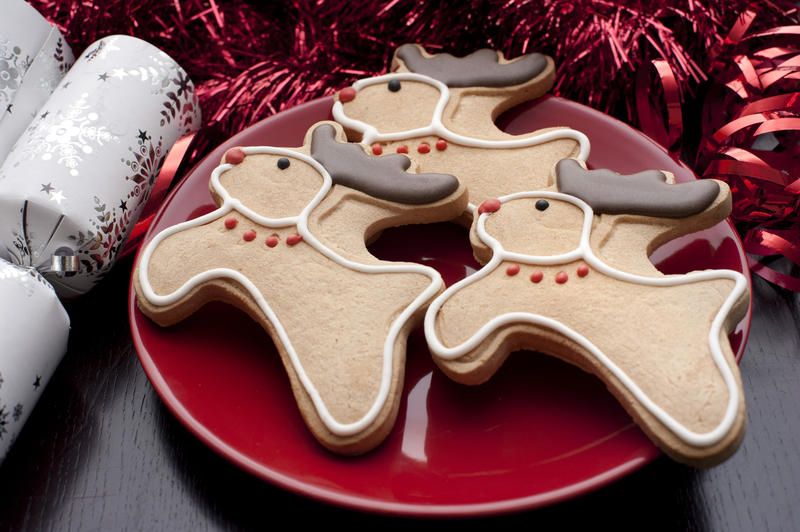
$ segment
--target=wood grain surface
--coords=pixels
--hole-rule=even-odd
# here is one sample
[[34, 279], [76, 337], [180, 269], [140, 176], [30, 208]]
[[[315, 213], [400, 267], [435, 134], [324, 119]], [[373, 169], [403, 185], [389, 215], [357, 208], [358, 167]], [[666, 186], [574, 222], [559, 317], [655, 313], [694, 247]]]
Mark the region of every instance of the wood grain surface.
[[[132, 260], [128, 258], [95, 290], [68, 307], [72, 320], [69, 350], [0, 470], [0, 530], [241, 530], [274, 528], [286, 517], [344, 521], [348, 527], [387, 521], [386, 517], [355, 512], [315, 502], [274, 487], [234, 467], [191, 435], [164, 407], [141, 368], [131, 340], [127, 314], [127, 292]], [[703, 472], [661, 458], [620, 481], [582, 497], [539, 510], [468, 521], [473, 526], [524, 524], [539, 527], [587, 528], [606, 523], [616, 528], [684, 530], [800, 530], [800, 358], [797, 296], [754, 278], [754, 311], [750, 337], [741, 366], [748, 406], [748, 430], [741, 448], [728, 462]]]

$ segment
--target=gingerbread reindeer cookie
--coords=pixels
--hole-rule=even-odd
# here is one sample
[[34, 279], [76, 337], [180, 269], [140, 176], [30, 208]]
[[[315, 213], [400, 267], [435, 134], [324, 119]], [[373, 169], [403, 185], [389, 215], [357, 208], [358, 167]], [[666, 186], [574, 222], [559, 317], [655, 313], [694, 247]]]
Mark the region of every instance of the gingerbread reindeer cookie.
[[141, 251], [134, 277], [138, 305], [145, 314], [164, 327], [183, 319], [207, 302], [218, 299], [244, 309], [265, 328], [275, 342], [287, 372], [302, 415], [316, 438], [327, 448], [346, 454], [360, 454], [379, 444], [389, 432], [396, 418], [403, 377], [407, 333], [421, 321], [426, 306], [444, 288], [439, 274], [431, 268], [415, 264], [381, 262], [367, 252], [364, 241], [388, 225], [446, 220], [465, 209], [466, 189], [451, 175], [414, 173], [409, 160], [403, 156], [376, 158], [368, 155], [357, 145], [348, 145], [338, 124], [323, 123], [312, 126], [301, 148], [250, 147], [229, 149], [211, 177], [210, 188], [219, 209], [157, 234]]
[[[521, 192], [483, 202], [471, 228], [473, 240], [484, 244], [475, 255], [489, 259], [482, 269], [449, 288], [431, 304], [425, 319], [425, 334], [437, 364], [455, 381], [474, 385], [491, 378], [512, 350], [532, 349], [556, 356], [599, 376], [648, 436], [663, 450], [678, 461], [701, 466], [717, 463], [734, 452], [745, 432], [745, 406], [740, 377], [727, 335], [746, 311], [749, 300], [746, 278], [735, 270], [709, 270], [667, 276], [650, 267], [625, 272], [597, 256], [592, 233], [610, 234], [619, 218], [674, 220], [673, 234], [693, 232], [710, 220], [701, 214], [711, 212], [720, 221], [730, 209], [730, 191], [724, 183], [709, 180], [670, 185], [662, 172], [646, 172], [624, 177], [605, 170], [587, 171], [577, 160], [562, 160], [556, 167], [558, 190]], [[646, 242], [631, 240], [626, 252], [640, 254]], [[617, 243], [610, 254], [625, 253], [625, 247]]]
[[554, 67], [552, 59], [540, 54], [531, 54], [509, 61], [498, 52], [483, 49], [462, 58], [456, 58], [448, 54], [429, 55], [418, 45], [406, 44], [397, 49], [389, 74], [362, 80], [338, 92], [333, 109], [333, 118], [344, 126], [350, 140], [362, 143], [376, 155], [395, 152], [408, 154], [423, 172], [443, 172], [457, 176], [469, 188], [470, 208], [464, 222], [469, 223], [473, 211], [483, 200], [520, 191], [542, 189], [551, 185], [550, 170], [557, 161], [565, 157], [588, 158], [589, 141], [583, 133], [567, 128], [550, 128], [519, 136], [510, 135], [497, 128], [494, 121], [503, 111], [544, 94], [553, 85]]

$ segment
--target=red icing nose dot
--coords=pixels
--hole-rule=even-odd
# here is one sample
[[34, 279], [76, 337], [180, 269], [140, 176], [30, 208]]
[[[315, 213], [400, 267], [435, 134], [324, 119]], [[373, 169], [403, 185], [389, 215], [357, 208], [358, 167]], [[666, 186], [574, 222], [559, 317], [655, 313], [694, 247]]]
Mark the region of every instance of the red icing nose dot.
[[441, 139], [437, 141], [435, 146], [437, 150], [442, 151], [446, 149], [447, 147], [447, 142], [443, 139]]
[[232, 217], [228, 217], [230, 218], [225, 219], [224, 224], [227, 229], [232, 229], [236, 227], [238, 223], [237, 219]]
[[538, 271], [535, 271], [531, 274], [530, 279], [533, 283], [538, 283], [542, 281], [543, 277], [543, 272], [536, 270]]
[[356, 92], [354, 88], [350, 87], [346, 87], [339, 92], [338, 97], [339, 101], [343, 103], [349, 102], [353, 100], [356, 96]]
[[265, 242], [268, 247], [275, 247], [278, 243], [278, 238], [274, 236], [271, 236], [267, 238]]
[[416, 150], [420, 153], [425, 154], [430, 152], [430, 148], [429, 144], [425, 143], [421, 143]]
[[382, 146], [379, 144], [374, 144], [371, 146], [372, 152], [375, 155], [380, 155], [383, 153]]
[[577, 272], [578, 276], [580, 277], [584, 277], [589, 274], [589, 269], [587, 265], [582, 265], [578, 267]]
[[245, 154], [241, 148], [232, 148], [226, 152], [225, 157], [225, 162], [231, 164], [235, 165], [240, 163], [245, 159]]
[[254, 240], [256, 237], [256, 232], [252, 230], [248, 230], [243, 233], [242, 238], [246, 241], [248, 242]]
[[555, 279], [556, 283], [561, 284], [565, 284], [568, 280], [568, 275], [564, 272], [560, 272], [556, 275]]
[[397, 147], [397, 153], [407, 154], [408, 152], [408, 147], [405, 145], [401, 145]]
[[508, 266], [506, 270], [507, 275], [509, 276], [513, 276], [519, 273], [520, 269], [519, 265], [515, 264], [511, 264], [513, 265]]
[[291, 234], [293, 235], [289, 235], [286, 239], [286, 243], [291, 246], [293, 246], [303, 240], [303, 239], [302, 235], [296, 234]]
[[499, 210], [501, 206], [499, 199], [493, 198], [485, 200], [479, 207], [477, 212], [480, 214], [487, 213], [491, 213], [495, 212]]

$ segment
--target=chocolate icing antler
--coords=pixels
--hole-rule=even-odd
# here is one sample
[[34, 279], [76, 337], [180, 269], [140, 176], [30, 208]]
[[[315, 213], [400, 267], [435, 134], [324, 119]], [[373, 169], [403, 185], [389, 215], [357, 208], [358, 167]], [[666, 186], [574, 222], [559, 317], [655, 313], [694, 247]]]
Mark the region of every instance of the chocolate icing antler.
[[557, 187], [560, 192], [580, 198], [590, 205], [596, 214], [633, 214], [657, 217], [681, 218], [700, 213], [712, 204], [719, 194], [719, 185], [713, 180], [703, 180], [669, 185], [663, 172], [653, 170], [645, 171], [630, 175], [621, 175], [607, 169], [587, 170], [575, 159], [563, 159], [556, 164]]
[[450, 87], [502, 87], [518, 85], [527, 82], [544, 71], [547, 66], [547, 60], [544, 55], [536, 53], [526, 55], [507, 63], [500, 63], [498, 52], [488, 49], [482, 49], [459, 59], [447, 53], [438, 54], [430, 57], [425, 56], [421, 47], [413, 44], [406, 44], [397, 49], [396, 56], [402, 60], [410, 71], [428, 76], [443, 82]]
[[365, 153], [360, 145], [343, 143], [335, 141], [336, 131], [330, 124], [323, 124], [313, 130], [311, 146], [311, 156], [325, 167], [334, 182], [363, 192], [375, 197], [401, 203], [415, 205], [435, 202], [453, 193], [460, 186], [458, 181], [453, 175], [432, 173], [424, 174], [411, 174], [406, 172], [412, 163], [408, 157], [398, 154], [376, 157], [371, 157]]

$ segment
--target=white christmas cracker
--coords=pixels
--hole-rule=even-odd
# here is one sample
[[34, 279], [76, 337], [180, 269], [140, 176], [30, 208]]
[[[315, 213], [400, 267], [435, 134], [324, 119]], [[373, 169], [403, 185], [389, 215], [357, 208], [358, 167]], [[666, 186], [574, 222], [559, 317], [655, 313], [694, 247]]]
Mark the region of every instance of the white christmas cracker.
[[33, 8], [23, 0], [3, 0], [0, 9], [0, 163], [5, 159], [11, 148], [45, 102], [68, 70], [74, 59], [72, 51], [58, 30], [52, 26]]
[[92, 44], [75, 63], [17, 142], [0, 169], [0, 240], [14, 263], [35, 268], [53, 285], [61, 298], [70, 298], [86, 292], [109, 270], [143, 207], [169, 148], [181, 136], [200, 127], [200, 115], [194, 88], [186, 73], [167, 55], [148, 43], [129, 36], [110, 36]]
[[[200, 115], [193, 86], [184, 71], [164, 53], [144, 41], [124, 36], [110, 36], [91, 45], [64, 77], [21, 134], [0, 168], [0, 274], [0, 390], [0, 462], [17, 434], [66, 350], [69, 320], [59, 300], [87, 292], [111, 268], [150, 193], [166, 154], [178, 138], [200, 126]], [[34, 61], [27, 70], [28, 75], [36, 65]], [[10, 261], [1, 260], [5, 251]], [[22, 95], [16, 91], [17, 103]]]
[[0, 259], [0, 337], [3, 345], [0, 349], [0, 463], [16, 437], [66, 350], [69, 327], [69, 320], [52, 287], [35, 270], [18, 267]]

